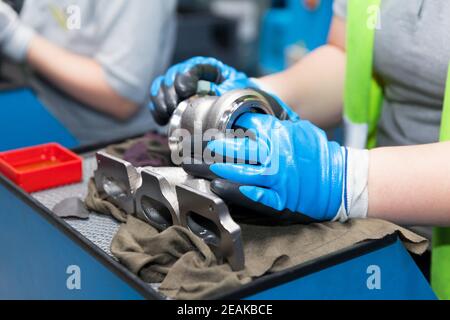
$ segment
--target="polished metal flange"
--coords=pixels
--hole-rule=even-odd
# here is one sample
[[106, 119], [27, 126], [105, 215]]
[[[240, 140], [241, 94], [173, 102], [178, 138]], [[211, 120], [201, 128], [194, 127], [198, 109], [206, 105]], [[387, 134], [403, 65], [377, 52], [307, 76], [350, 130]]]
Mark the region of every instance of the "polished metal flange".
[[202, 239], [206, 244], [210, 246], [217, 257], [225, 260], [229, 263], [233, 270], [242, 270], [245, 266], [245, 259], [240, 226], [232, 219], [228, 208], [224, 201], [210, 191], [210, 182], [205, 180], [190, 180], [177, 186], [178, 201], [180, 206], [180, 212], [181, 224]]
[[141, 176], [137, 169], [128, 162], [110, 155], [105, 152], [98, 152], [96, 155], [98, 169], [95, 171], [94, 175], [95, 183], [99, 192], [106, 194], [111, 202], [123, 210], [128, 214], [133, 214], [136, 210], [134, 196], [136, 191], [140, 186], [142, 182]]
[[[214, 139], [219, 139], [235, 128], [236, 120], [245, 113], [253, 112], [281, 117], [281, 109], [274, 109], [268, 100], [260, 93], [254, 90], [248, 89], [241, 89], [228, 92], [221, 96], [195, 96], [180, 103], [173, 115], [169, 124], [168, 130], [169, 144], [172, 154], [199, 159], [200, 155], [194, 154], [187, 155], [182, 153], [187, 149], [185, 143], [185, 139], [188, 134], [191, 144], [198, 146], [203, 144], [205, 138], [205, 133], [215, 131]], [[204, 152], [200, 147], [200, 150], [188, 149], [194, 152]]]

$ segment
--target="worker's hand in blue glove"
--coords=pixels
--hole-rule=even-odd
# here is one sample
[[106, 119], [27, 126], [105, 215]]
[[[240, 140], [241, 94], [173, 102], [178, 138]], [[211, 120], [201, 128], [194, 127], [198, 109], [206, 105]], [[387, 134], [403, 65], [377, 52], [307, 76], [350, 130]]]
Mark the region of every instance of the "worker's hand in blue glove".
[[7, 4], [1, 0], [0, 1], [0, 53], [17, 62], [22, 62], [25, 60], [29, 45], [34, 34], [34, 31], [30, 28], [26, 26], [20, 21], [17, 13]]
[[217, 176], [223, 180], [214, 180], [211, 189], [227, 202], [258, 211], [275, 214], [294, 214], [304, 216], [304, 222], [327, 221], [349, 218], [345, 215], [343, 199], [346, 171], [346, 158], [347, 150], [334, 142], [329, 142], [324, 132], [307, 121], [281, 121], [271, 116], [250, 113], [242, 116], [238, 119], [237, 126], [252, 132], [254, 138], [216, 140], [209, 143], [208, 148], [216, 155], [225, 155], [229, 158], [234, 158], [234, 163], [217, 163], [210, 166], [210, 170]]
[[203, 80], [211, 83], [209, 90], [211, 93], [219, 96], [228, 91], [235, 89], [251, 88], [258, 87], [245, 74], [234, 69], [213, 58], [196, 57], [171, 67], [165, 75], [157, 78], [154, 82], [151, 89], [151, 104], [150, 108], [155, 119], [159, 124], [163, 125], [167, 124], [171, 116], [179, 103], [197, 94], [199, 81]]

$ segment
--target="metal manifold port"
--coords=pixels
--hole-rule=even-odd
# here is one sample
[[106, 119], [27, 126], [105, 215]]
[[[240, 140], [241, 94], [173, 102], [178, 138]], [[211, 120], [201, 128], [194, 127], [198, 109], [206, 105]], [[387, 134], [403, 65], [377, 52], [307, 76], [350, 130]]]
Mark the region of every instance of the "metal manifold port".
[[136, 168], [127, 162], [104, 152], [98, 152], [96, 155], [98, 167], [94, 175], [96, 186], [99, 191], [107, 196], [108, 200], [127, 213], [135, 216], [161, 231], [173, 226], [181, 226], [186, 228], [202, 239], [213, 251], [219, 260], [226, 260], [235, 271], [242, 270], [245, 266], [241, 229], [234, 221], [231, 216], [228, 208], [224, 201], [210, 191], [210, 182], [202, 179], [196, 179], [187, 175], [183, 169], [178, 167], [156, 168], [152, 167]]

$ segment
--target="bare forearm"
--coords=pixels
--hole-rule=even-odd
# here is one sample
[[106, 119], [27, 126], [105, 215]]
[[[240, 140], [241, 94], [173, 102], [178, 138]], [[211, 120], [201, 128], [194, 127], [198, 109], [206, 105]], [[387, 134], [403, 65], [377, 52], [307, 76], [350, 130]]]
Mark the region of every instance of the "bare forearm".
[[307, 119], [322, 127], [328, 127], [336, 124], [341, 120], [343, 99], [345, 71], [345, 53], [340, 49], [332, 45], [326, 45], [313, 52], [294, 66], [284, 72], [266, 77], [261, 79], [262, 83], [273, 90], [284, 101], [300, 114], [303, 119]]
[[385, 219], [396, 223], [408, 225], [431, 225], [450, 226], [450, 143], [442, 143], [429, 145], [408, 147], [384, 148], [373, 150], [370, 155], [369, 186], [369, 216], [373, 218]]
[[135, 104], [120, 96], [110, 87], [105, 78], [101, 65], [94, 60], [80, 55], [74, 54], [53, 44], [47, 40], [39, 36], [35, 36], [30, 45], [27, 61], [34, 69], [45, 77], [56, 86], [71, 96], [97, 110], [111, 115], [119, 119], [126, 119], [136, 111], [137, 107]]
[[291, 68], [284, 72], [261, 79], [262, 83], [273, 90], [277, 94], [297, 112], [304, 119], [309, 120], [322, 127], [330, 127], [339, 123], [342, 117], [342, 112], [345, 77], [346, 55], [346, 22], [341, 17], [333, 17], [328, 39], [328, 44], [316, 50]]

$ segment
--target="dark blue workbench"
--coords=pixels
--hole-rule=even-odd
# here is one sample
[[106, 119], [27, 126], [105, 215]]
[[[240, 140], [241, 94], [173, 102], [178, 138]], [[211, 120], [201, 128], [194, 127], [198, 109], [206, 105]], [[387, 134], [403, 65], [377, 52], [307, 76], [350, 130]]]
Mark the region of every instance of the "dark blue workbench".
[[8, 137], [0, 139], [0, 152], [2, 151], [51, 142], [56, 142], [69, 148], [73, 148], [78, 146], [78, 142], [73, 136], [56, 118], [51, 115], [30, 90], [23, 89], [8, 91], [0, 92], [0, 137]]
[[[158, 294], [110, 257], [83, 237], [68, 225], [30, 197], [1, 177], [0, 179], [0, 299], [157, 299], [161, 298]], [[278, 299], [431, 299], [435, 298], [427, 282], [395, 234], [382, 240], [366, 243], [281, 273], [260, 279], [238, 291], [219, 298]], [[70, 287], [71, 276], [79, 271], [81, 289]], [[373, 271], [379, 282], [373, 282]], [[380, 289], [373, 289], [373, 284], [380, 285]]]

